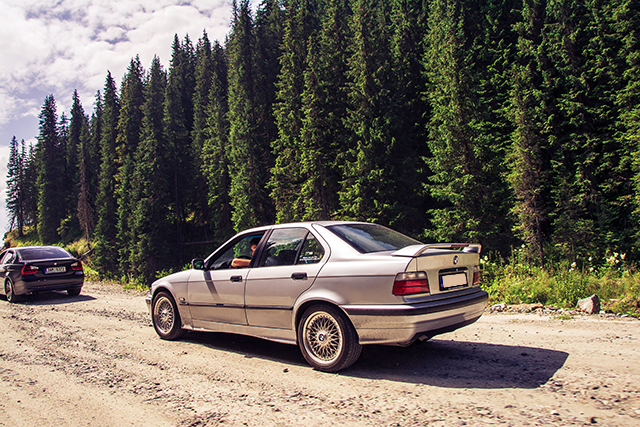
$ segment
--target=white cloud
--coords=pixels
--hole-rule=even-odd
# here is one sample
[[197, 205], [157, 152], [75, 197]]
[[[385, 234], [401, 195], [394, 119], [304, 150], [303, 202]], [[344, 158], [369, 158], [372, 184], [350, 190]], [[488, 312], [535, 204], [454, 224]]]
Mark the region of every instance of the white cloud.
[[[62, 0], [55, 3], [39, 0], [4, 0], [0, 5], [0, 38], [3, 42], [0, 52], [0, 126], [25, 113], [23, 104], [29, 104], [28, 93], [35, 88], [46, 94], [53, 93], [56, 99], [69, 99], [74, 89], [78, 89], [82, 99], [90, 98], [85, 103], [92, 103], [94, 93], [103, 87], [107, 71], [119, 82], [132, 58], [139, 54], [143, 66], [148, 67], [154, 55], [158, 55], [166, 68], [169, 64], [172, 40], [176, 33], [182, 40], [187, 33], [195, 44], [205, 29], [211, 39], [223, 42], [228, 31], [231, 17], [231, 0], [170, 1], [146, 0], [138, 2], [127, 0]], [[38, 99], [39, 106], [43, 99]]]

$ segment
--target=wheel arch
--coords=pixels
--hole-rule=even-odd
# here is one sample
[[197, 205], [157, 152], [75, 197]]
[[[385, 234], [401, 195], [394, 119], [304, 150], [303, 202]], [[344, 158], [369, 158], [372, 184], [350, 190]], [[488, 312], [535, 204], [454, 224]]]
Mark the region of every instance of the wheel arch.
[[342, 313], [347, 321], [352, 325], [359, 342], [359, 334], [349, 316], [343, 308], [338, 304], [334, 301], [329, 300], [325, 299], [310, 299], [305, 301], [296, 307], [294, 323], [294, 329], [296, 332], [296, 344], [299, 344], [298, 328], [304, 314], [307, 310], [309, 308], [316, 305], [327, 305], [333, 307]]
[[179, 314], [181, 319], [182, 327], [188, 329], [192, 328], [192, 321], [189, 308], [186, 304], [181, 302], [181, 301], [177, 296], [173, 286], [168, 282], [161, 282], [155, 286], [152, 290], [151, 297], [152, 304], [159, 292], [165, 292], [169, 294], [173, 300], [176, 305]]

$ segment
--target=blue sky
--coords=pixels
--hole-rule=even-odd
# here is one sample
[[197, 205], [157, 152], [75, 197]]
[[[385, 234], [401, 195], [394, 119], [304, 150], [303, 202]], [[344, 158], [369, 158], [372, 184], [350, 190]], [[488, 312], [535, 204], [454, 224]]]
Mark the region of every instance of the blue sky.
[[138, 54], [144, 67], [148, 69], [155, 54], [167, 70], [170, 62], [172, 42], [175, 34], [182, 40], [187, 33], [195, 45], [205, 29], [211, 41], [217, 40], [223, 44], [230, 27], [232, 0], [144, 0], [136, 2], [129, 0], [0, 0], [0, 131], [0, 231], [5, 232], [8, 227], [5, 203], [8, 147], [12, 137], [34, 143], [38, 134], [38, 118], [45, 96], [53, 94], [57, 105], [58, 117], [64, 112], [68, 117], [73, 91], [77, 89], [86, 113], [92, 113], [95, 93], [103, 88], [108, 70], [119, 84], [131, 59]]

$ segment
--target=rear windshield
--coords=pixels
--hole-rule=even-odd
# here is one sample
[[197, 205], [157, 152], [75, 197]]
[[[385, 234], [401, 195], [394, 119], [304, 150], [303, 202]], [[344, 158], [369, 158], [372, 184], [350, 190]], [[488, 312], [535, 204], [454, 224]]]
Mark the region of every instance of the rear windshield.
[[349, 244], [360, 253], [367, 253], [396, 250], [412, 245], [421, 244], [421, 242], [390, 229], [380, 225], [372, 224], [342, 224], [329, 226], [327, 228], [342, 239]]
[[23, 261], [34, 261], [42, 259], [51, 259], [68, 258], [72, 256], [65, 250], [61, 248], [57, 247], [43, 247], [41, 248], [31, 248], [19, 249], [19, 253], [20, 257]]

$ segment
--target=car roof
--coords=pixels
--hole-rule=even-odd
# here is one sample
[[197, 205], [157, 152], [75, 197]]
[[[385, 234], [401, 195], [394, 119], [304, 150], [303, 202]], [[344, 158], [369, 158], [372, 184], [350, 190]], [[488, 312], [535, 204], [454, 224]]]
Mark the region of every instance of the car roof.
[[327, 226], [349, 224], [360, 224], [381, 225], [379, 224], [371, 223], [359, 221], [343, 221], [321, 220], [316, 221], [307, 221], [286, 223], [278, 224], [266, 225], [252, 228], [241, 231], [242, 233], [249, 232], [253, 232], [262, 231], [273, 228], [282, 228], [300, 226], [318, 225]]
[[10, 248], [12, 249], [20, 251], [20, 250], [33, 249], [48, 249], [52, 248], [61, 249], [66, 251], [67, 250], [59, 246], [51, 245], [41, 245], [39, 246], [21, 246]]

